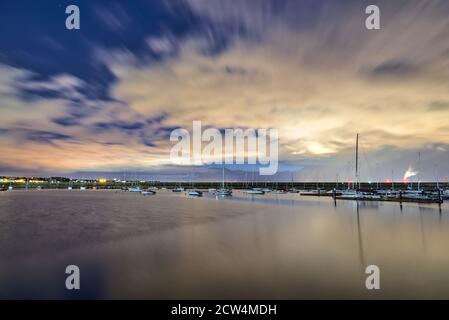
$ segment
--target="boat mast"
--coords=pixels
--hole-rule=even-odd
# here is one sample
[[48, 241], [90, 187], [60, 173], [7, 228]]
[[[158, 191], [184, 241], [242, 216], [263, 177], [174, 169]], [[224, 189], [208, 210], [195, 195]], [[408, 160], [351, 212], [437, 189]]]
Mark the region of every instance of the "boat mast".
[[222, 172], [222, 187], [224, 190], [224, 167], [223, 165]]
[[356, 157], [355, 161], [356, 165], [355, 164], [356, 178], [356, 187], [359, 188], [359, 181], [358, 164], [358, 147], [359, 135], [357, 132], [356, 139]]
[[439, 183], [438, 173], [438, 169], [437, 165], [435, 165], [435, 169], [436, 183], [437, 189], [440, 190]]
[[418, 172], [417, 176], [418, 180], [418, 192], [420, 189], [420, 179], [421, 163], [421, 152], [418, 152]]
[[393, 192], [394, 190], [394, 170], [392, 170], [392, 177], [391, 181], [393, 181], [391, 183]]

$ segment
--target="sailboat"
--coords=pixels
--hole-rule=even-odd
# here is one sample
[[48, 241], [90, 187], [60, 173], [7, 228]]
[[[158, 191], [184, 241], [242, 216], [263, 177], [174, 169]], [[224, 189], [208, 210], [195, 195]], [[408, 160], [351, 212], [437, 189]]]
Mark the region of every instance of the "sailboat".
[[355, 174], [356, 180], [355, 185], [353, 190], [347, 190], [343, 192], [339, 195], [335, 195], [336, 199], [349, 200], [382, 200], [382, 196], [378, 194], [370, 192], [364, 192], [360, 190], [359, 171], [359, 134], [357, 133], [356, 137], [355, 160]]
[[265, 183], [265, 187], [261, 190], [265, 192], [265, 193], [269, 193], [273, 191], [270, 187], [269, 188], [266, 181]]
[[191, 183], [192, 190], [191, 188], [191, 190], [187, 192], [187, 196], [192, 197], [202, 197], [203, 195], [202, 191], [194, 189], [194, 184], [192, 179], [190, 177]]
[[358, 150], [359, 134], [357, 134], [356, 141], [356, 184], [354, 189], [345, 191], [340, 195], [335, 196], [336, 199], [349, 200], [384, 201], [410, 202], [425, 203], [443, 203], [441, 192], [436, 195], [430, 194], [419, 188], [419, 180], [418, 183], [418, 190], [409, 189], [402, 191], [395, 191], [391, 190], [383, 193], [381, 190], [368, 191], [364, 191], [360, 189], [358, 161]]
[[173, 189], [172, 188], [172, 192], [183, 192], [185, 190], [181, 185], [180, 183], [178, 186]]
[[273, 194], [283, 194], [287, 193], [287, 189], [283, 188], [278, 186], [278, 183], [276, 183], [276, 186], [272, 191]]
[[288, 190], [289, 193], [298, 193], [300, 192], [296, 187], [295, 189], [294, 182], [294, 175], [292, 172], [291, 177], [291, 186]]
[[222, 187], [216, 190], [215, 195], [218, 196], [231, 196], [232, 194], [232, 190], [227, 188], [225, 188], [224, 179], [224, 166], [222, 169]]
[[244, 190], [244, 193], [251, 194], [258, 194], [262, 195], [265, 194], [265, 191], [264, 191], [260, 189], [254, 188], [252, 189]]
[[265, 194], [265, 193], [262, 188], [254, 187], [254, 170], [253, 168], [251, 175], [251, 188], [248, 188], [243, 191], [244, 193], [251, 194], [258, 194], [260, 195]]
[[319, 188], [318, 188], [314, 190], [301, 190], [300, 193], [301, 196], [322, 196], [326, 195], [326, 190], [323, 190]]
[[145, 190], [141, 190], [140, 194], [146, 196], [151, 195], [155, 195], [156, 193], [156, 191], [151, 189], [147, 189]]
[[201, 197], [203, 195], [202, 191], [197, 190], [194, 190], [190, 191], [186, 194], [190, 197]]

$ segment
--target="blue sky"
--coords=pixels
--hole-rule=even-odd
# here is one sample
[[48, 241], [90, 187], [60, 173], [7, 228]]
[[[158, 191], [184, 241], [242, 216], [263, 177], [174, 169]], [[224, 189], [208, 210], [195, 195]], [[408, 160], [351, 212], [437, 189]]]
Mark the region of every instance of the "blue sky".
[[[0, 5], [0, 126], [0, 174], [73, 174], [77, 172], [97, 174], [129, 171], [181, 178], [194, 171], [199, 179], [220, 177], [219, 169], [212, 167], [176, 167], [169, 162], [170, 132], [177, 127], [190, 128], [193, 120], [201, 120], [205, 126], [220, 128], [277, 128], [280, 133], [280, 164], [285, 178], [295, 171], [295, 179], [322, 180], [353, 180], [353, 154], [355, 134], [360, 132], [362, 153], [362, 176], [366, 180], [401, 179], [407, 170], [418, 171], [421, 180], [448, 179], [449, 171], [449, 80], [449, 3], [445, 1], [347, 1], [343, 3], [327, 0], [246, 1], [190, 0], [154, 1], [20, 1], [3, 1]], [[366, 30], [364, 8], [373, 2], [381, 8], [381, 30]], [[81, 12], [81, 30], [65, 29], [65, 6], [77, 4]], [[254, 170], [248, 166], [230, 166], [228, 170]]]

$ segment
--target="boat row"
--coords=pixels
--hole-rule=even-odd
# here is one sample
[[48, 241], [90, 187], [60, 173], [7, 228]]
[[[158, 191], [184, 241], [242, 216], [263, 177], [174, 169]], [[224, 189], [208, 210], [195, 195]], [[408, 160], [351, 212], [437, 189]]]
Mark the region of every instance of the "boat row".
[[145, 196], [154, 195], [156, 194], [156, 190], [159, 188], [153, 187], [146, 189], [142, 189], [139, 187], [130, 187], [126, 190], [133, 193], [140, 193], [140, 194]]
[[288, 189], [280, 189], [260, 188], [250, 188], [252, 189], [247, 189], [243, 190], [243, 193], [254, 195], [261, 195], [270, 193], [271, 194], [281, 194], [294, 193], [298, 193], [301, 191], [299, 190], [294, 188]]
[[[218, 189], [209, 189], [208, 191], [209, 193], [218, 197], [221, 197], [232, 196], [232, 189], [224, 188], [220, 188]], [[186, 192], [186, 195], [190, 197], [202, 197], [203, 195], [203, 191], [197, 190], [191, 190]]]
[[243, 193], [251, 195], [262, 195], [267, 193], [276, 194], [297, 193], [301, 196], [307, 196], [330, 197], [341, 200], [355, 200], [378, 201], [414, 202], [425, 203], [441, 203], [445, 200], [449, 200], [449, 190], [444, 190], [440, 189], [427, 191], [423, 190], [405, 189], [407, 190], [387, 190], [383, 189], [379, 190], [340, 190], [336, 189], [330, 190], [319, 189], [311, 190], [299, 190], [295, 189], [293, 192], [290, 190], [270, 190], [259, 188], [243, 190]]
[[337, 192], [333, 191], [335, 199], [344, 200], [386, 201], [401, 202], [431, 203], [443, 203], [443, 201], [449, 199], [449, 190], [441, 190], [441, 189], [430, 191], [406, 189], [407, 190], [374, 190], [364, 191], [360, 190], [346, 191], [337, 194]]

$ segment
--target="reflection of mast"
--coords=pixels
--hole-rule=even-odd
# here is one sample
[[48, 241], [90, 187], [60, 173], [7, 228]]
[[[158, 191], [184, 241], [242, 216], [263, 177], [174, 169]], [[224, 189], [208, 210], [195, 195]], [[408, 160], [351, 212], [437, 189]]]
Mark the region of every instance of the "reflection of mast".
[[426, 239], [424, 227], [423, 220], [422, 211], [423, 211], [422, 207], [419, 207], [420, 225], [421, 235], [423, 250], [424, 253], [426, 253]]
[[357, 220], [357, 225], [358, 237], [359, 255], [362, 271], [364, 270], [365, 262], [364, 254], [362, 237], [361, 230], [360, 220], [359, 207], [359, 203], [357, 200], [357, 216], [356, 214]]

